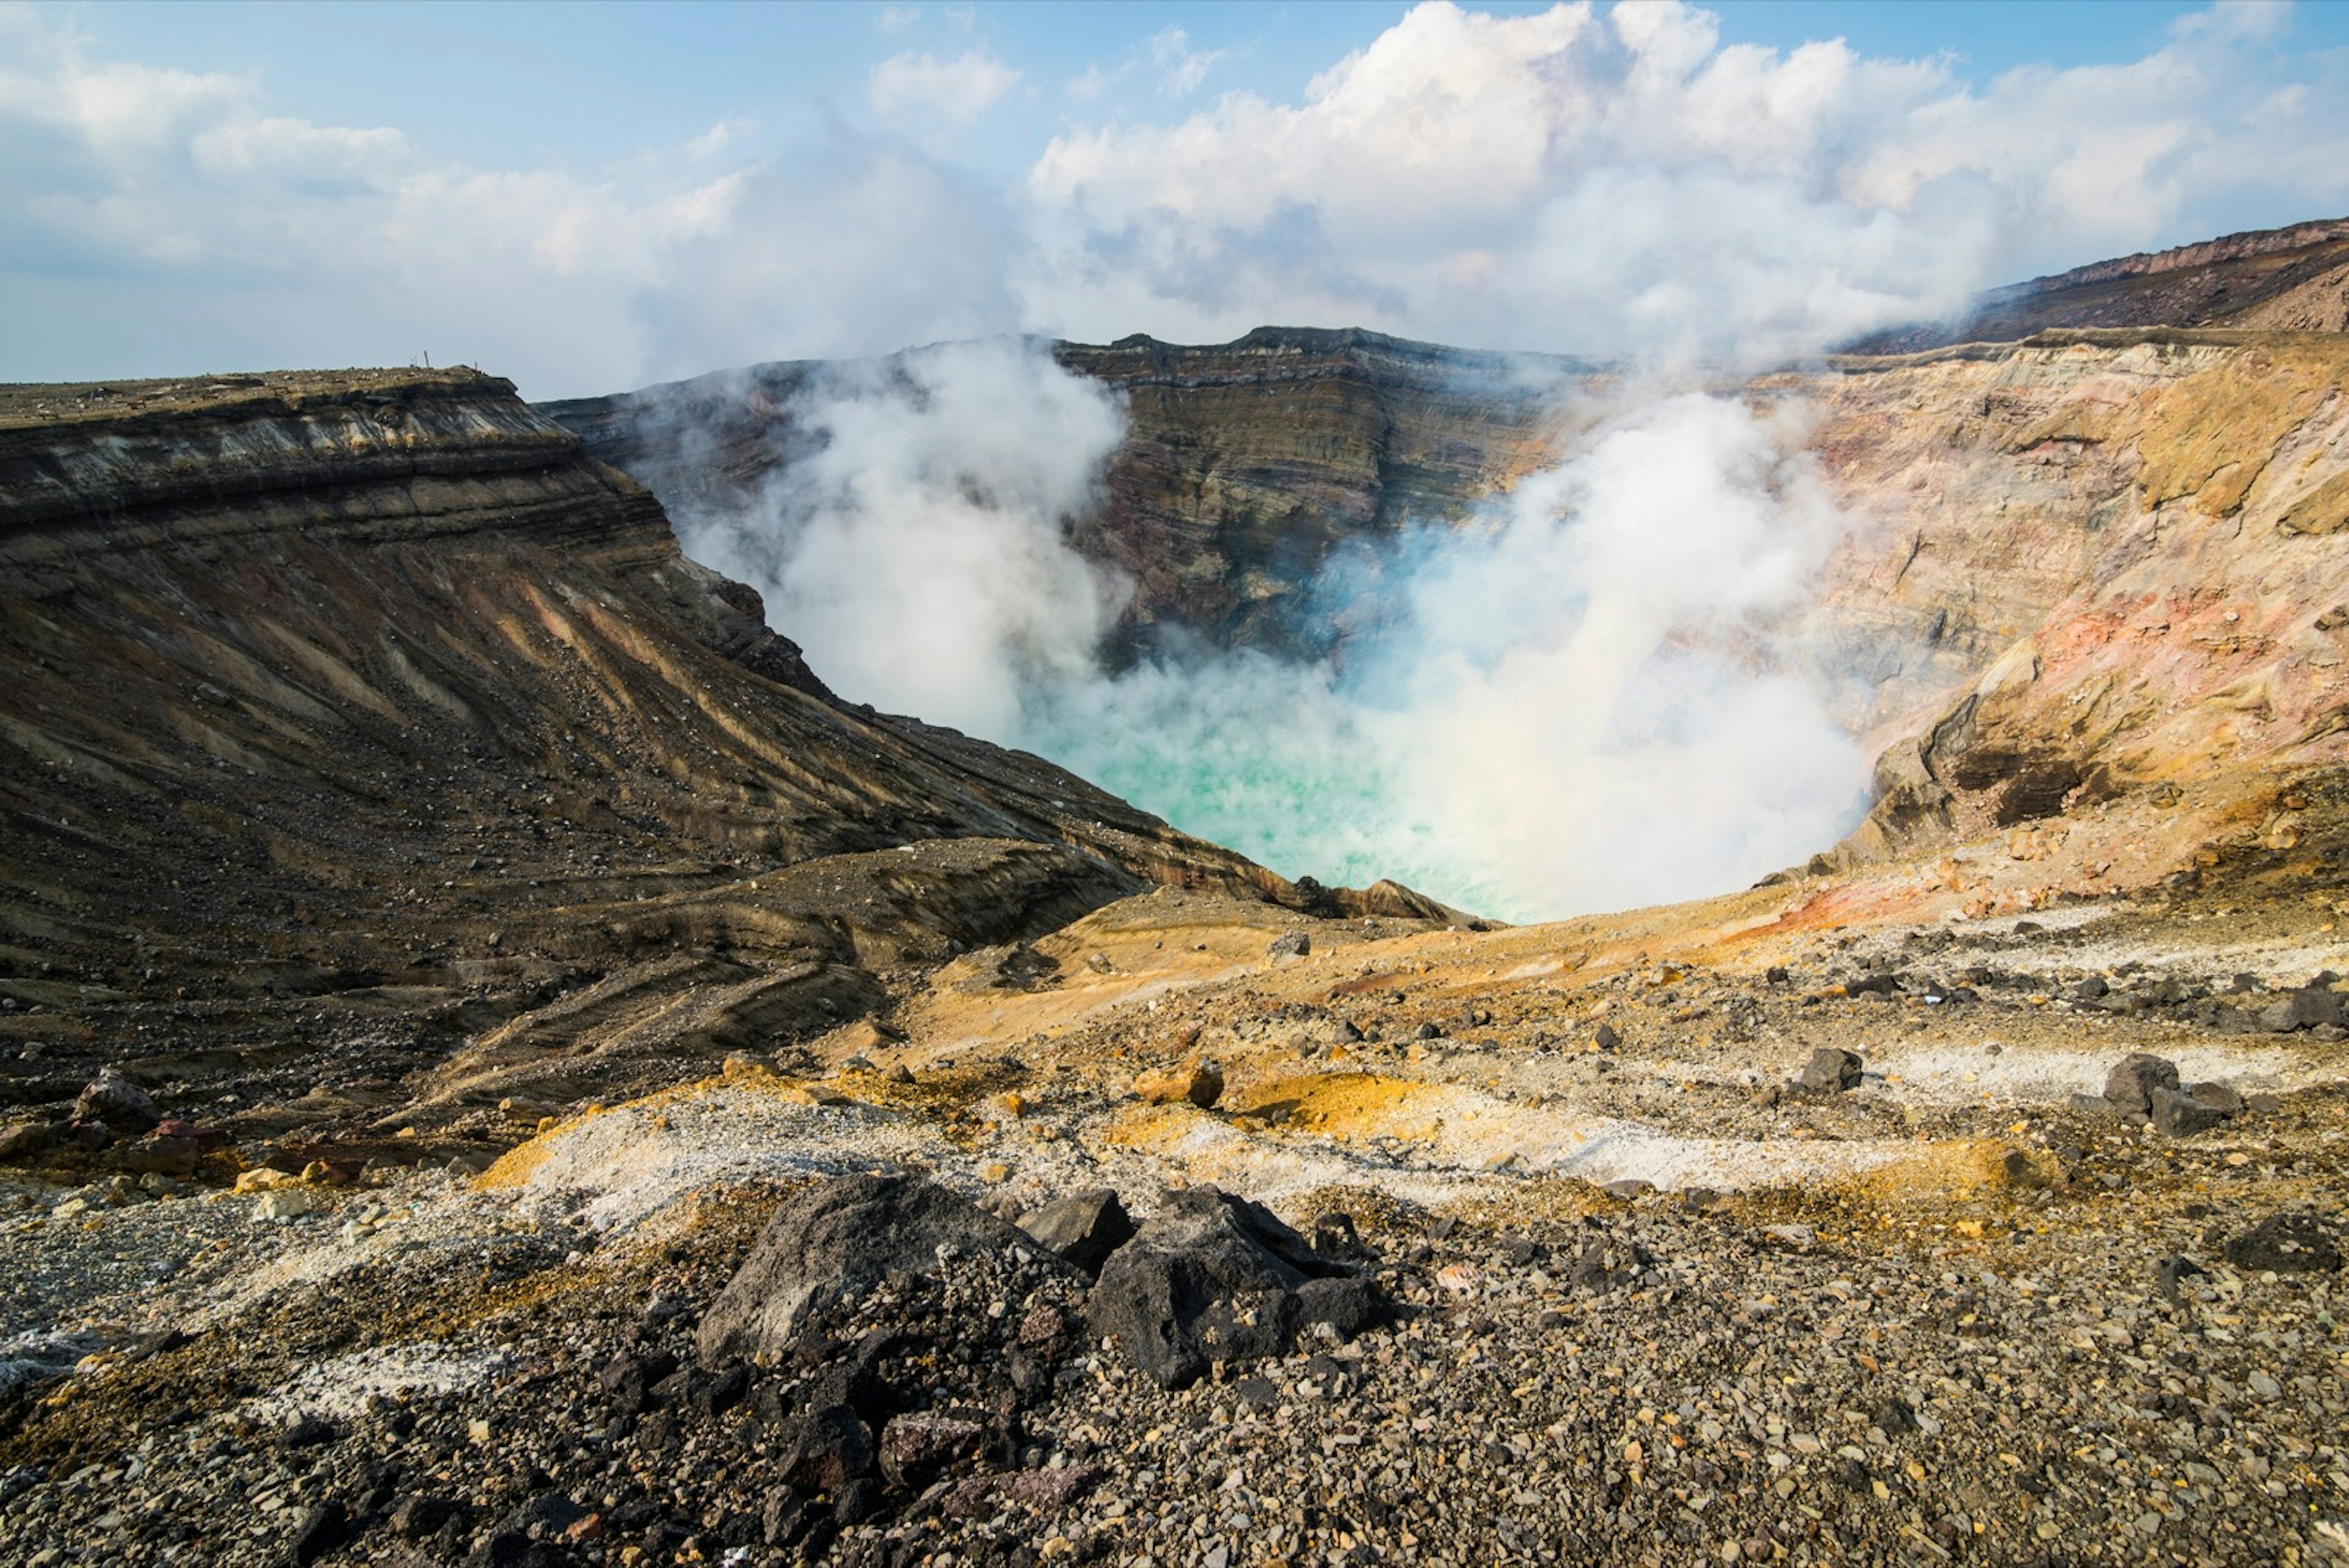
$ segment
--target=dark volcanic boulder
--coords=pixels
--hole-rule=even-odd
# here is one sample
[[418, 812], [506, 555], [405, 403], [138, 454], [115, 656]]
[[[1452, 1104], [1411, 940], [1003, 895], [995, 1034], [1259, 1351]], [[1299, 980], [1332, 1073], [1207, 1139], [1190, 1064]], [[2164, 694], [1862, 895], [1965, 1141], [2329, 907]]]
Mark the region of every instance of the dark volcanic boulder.
[[2192, 1096], [2170, 1088], [2157, 1086], [2151, 1091], [2149, 1118], [2159, 1132], [2173, 1137], [2192, 1136], [2214, 1128], [2228, 1119], [2228, 1113]]
[[1089, 1324], [1095, 1337], [1113, 1337], [1140, 1368], [1166, 1388], [1185, 1386], [1218, 1361], [1239, 1364], [1282, 1355], [1290, 1349], [1301, 1326], [1324, 1322], [1342, 1334], [1357, 1333], [1382, 1317], [1386, 1304], [1374, 1284], [1343, 1265], [1316, 1255], [1305, 1239], [1258, 1205], [1206, 1186], [1169, 1193], [1162, 1208], [1105, 1264], [1089, 1306]]
[[787, 1428], [782, 1473], [790, 1485], [815, 1491], [835, 1492], [848, 1481], [871, 1474], [876, 1456], [874, 1436], [863, 1418], [846, 1406], [832, 1405], [813, 1410]]
[[2104, 1090], [2104, 1097], [2117, 1114], [2142, 1120], [2150, 1116], [2153, 1107], [2153, 1094], [2156, 1089], [2179, 1090], [2181, 1081], [2175, 1063], [2143, 1052], [2128, 1055], [2110, 1070]]
[[101, 1122], [119, 1134], [141, 1134], [157, 1126], [161, 1115], [151, 1097], [114, 1065], [107, 1065], [81, 1092], [75, 1109], [78, 1120]]
[[1108, 1257], [1134, 1235], [1135, 1227], [1113, 1189], [1102, 1188], [1083, 1190], [1022, 1217], [1019, 1222], [1020, 1230], [1089, 1274], [1097, 1274]]
[[702, 1318], [697, 1343], [702, 1361], [712, 1366], [731, 1356], [769, 1360], [789, 1351], [808, 1316], [862, 1297], [892, 1272], [924, 1273], [936, 1271], [941, 1247], [1009, 1257], [1016, 1251], [1040, 1257], [1050, 1255], [1017, 1228], [932, 1181], [906, 1177], [856, 1175], [835, 1178], [792, 1198], [778, 1210], [743, 1265]]
[[2341, 999], [2325, 985], [2312, 985], [2286, 992], [2281, 999], [2260, 1011], [2257, 1022], [2270, 1033], [2285, 1033], [2344, 1022]]

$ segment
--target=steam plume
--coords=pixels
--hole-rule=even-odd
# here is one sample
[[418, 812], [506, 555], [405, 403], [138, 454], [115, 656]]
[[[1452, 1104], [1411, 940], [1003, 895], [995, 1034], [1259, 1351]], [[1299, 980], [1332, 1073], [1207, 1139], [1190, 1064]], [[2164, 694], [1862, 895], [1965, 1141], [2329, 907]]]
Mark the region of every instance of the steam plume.
[[750, 523], [689, 529], [695, 552], [766, 590], [776, 618], [843, 693], [1042, 752], [1171, 819], [1293, 874], [1355, 883], [1392, 876], [1454, 901], [1518, 919], [1711, 892], [1800, 857], [1835, 839], [1857, 807], [1863, 759], [1833, 721], [1798, 631], [1806, 591], [1843, 524], [1802, 450], [1797, 419], [1695, 393], [1635, 400], [1584, 435], [1569, 456], [1462, 529], [1431, 523], [1375, 555], [1341, 560], [1315, 587], [1325, 604], [1378, 598], [1371, 631], [1336, 660], [1289, 660], [1252, 651], [1169, 654], [1111, 673], [1093, 656], [1124, 590], [1065, 544], [1063, 525], [1089, 506], [1123, 427], [1112, 400], [1026, 342], [998, 341], [937, 349], [826, 376], [803, 395], [799, 421], [827, 442], [814, 458], [785, 468]]

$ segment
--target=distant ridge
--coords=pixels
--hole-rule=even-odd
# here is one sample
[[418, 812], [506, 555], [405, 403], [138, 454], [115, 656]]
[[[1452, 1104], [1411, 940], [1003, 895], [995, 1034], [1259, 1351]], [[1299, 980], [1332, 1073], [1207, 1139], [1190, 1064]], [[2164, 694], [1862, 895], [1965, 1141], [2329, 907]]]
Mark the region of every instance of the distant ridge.
[[2349, 327], [2349, 217], [2240, 233], [2158, 252], [2140, 253], [1988, 291], [1978, 298], [1971, 314], [1951, 322], [1911, 324], [1866, 337], [1845, 346], [1844, 352], [1881, 355], [1914, 352], [1970, 341], [2012, 341], [2048, 329], [2155, 327], [2231, 327], [2268, 330], [2338, 332]]

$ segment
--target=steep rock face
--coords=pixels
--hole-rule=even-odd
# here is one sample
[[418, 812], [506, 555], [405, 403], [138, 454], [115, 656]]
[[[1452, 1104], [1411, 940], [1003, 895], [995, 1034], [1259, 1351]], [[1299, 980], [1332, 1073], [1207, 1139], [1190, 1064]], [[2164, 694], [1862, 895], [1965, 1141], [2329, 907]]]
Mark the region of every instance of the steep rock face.
[[[1870, 856], [1992, 834], [2137, 791], [2179, 801], [2230, 799], [2256, 774], [2282, 799], [2293, 771], [2340, 766], [2349, 705], [2349, 342], [2338, 336], [2160, 332], [2051, 335], [2022, 344], [1837, 363], [1826, 372], [1767, 379], [1757, 392], [1802, 396], [1822, 413], [1816, 442], [1846, 504], [1866, 521], [1831, 562], [1821, 619], [1869, 669], [1876, 696], [1862, 722], [1886, 743], [1875, 811], [1847, 848]], [[2294, 833], [2277, 805], [2259, 830], [2280, 842]]]
[[1878, 354], [1914, 352], [1969, 341], [2009, 341], [2050, 329], [2169, 327], [2229, 327], [2273, 331], [2340, 331], [2349, 327], [2349, 219], [2333, 219], [2235, 234], [2166, 251], [2117, 258], [1991, 291], [1959, 322], [1906, 327], [1873, 336], [1849, 346], [1854, 352]]
[[[1454, 350], [1358, 330], [1261, 328], [1228, 345], [1186, 348], [1136, 336], [1105, 347], [1060, 343], [1051, 351], [1062, 367], [1118, 389], [1131, 412], [1127, 432], [1105, 474], [1106, 504], [1073, 524], [1072, 541], [1088, 558], [1118, 571], [1133, 591], [1108, 652], [1113, 663], [1144, 648], [1167, 627], [1214, 646], [1321, 652], [1346, 634], [1345, 618], [1301, 606], [1302, 590], [1343, 540], [1388, 536], [1413, 522], [1445, 523], [1552, 459], [1561, 389], [1603, 373], [1578, 361]], [[679, 517], [748, 510], [766, 476], [812, 449], [800, 400], [821, 386], [821, 363], [764, 365], [618, 396], [546, 404], [540, 410], [583, 438], [590, 452], [645, 481]]]
[[1131, 427], [1107, 474], [1108, 505], [1080, 524], [1076, 542], [1088, 557], [1112, 564], [1136, 586], [1123, 631], [1129, 647], [1144, 644], [1151, 630], [1172, 623], [1212, 644], [1319, 654], [1350, 630], [1344, 612], [1302, 607], [1299, 595], [1343, 541], [1387, 538], [1411, 524], [1455, 522], [1474, 504], [1552, 461], [1560, 393], [1573, 379], [1597, 374], [1585, 365], [1439, 348], [1365, 332], [1263, 327], [1227, 346], [1190, 348], [1133, 337], [1103, 348], [1065, 344], [1056, 351], [1062, 365], [1122, 390], [1131, 409]]
[[[1827, 562], [1800, 656], [1832, 680], [1843, 719], [1880, 755], [1875, 810], [1830, 860], [1900, 855], [2019, 830], [2133, 793], [2176, 806], [2111, 875], [2155, 878], [2219, 838], [2264, 845], [2294, 839], [2304, 774], [2339, 767], [2348, 576], [2349, 440], [2340, 334], [2127, 326], [1899, 354], [1848, 355], [1723, 390], [1809, 407], [1815, 451], [1853, 523]], [[1380, 538], [1408, 519], [1452, 520], [1550, 460], [1576, 426], [1608, 409], [1607, 377], [1589, 366], [1522, 364], [1353, 333], [1268, 328], [1218, 348], [1180, 348], [1136, 337], [1102, 348], [1060, 346], [1061, 363], [1123, 389], [1133, 416], [1097, 514], [1073, 523], [1073, 542], [1138, 585], [1121, 645], [1130, 651], [1169, 625], [1212, 643], [1317, 652], [1341, 646], [1361, 607], [1304, 602], [1299, 587], [1347, 540]], [[2349, 221], [2249, 235], [2086, 267], [2013, 293], [2054, 318], [2300, 320], [2349, 258]], [[797, 365], [556, 410], [599, 450], [699, 505], [735, 505], [795, 449], [791, 400], [819, 369]]]
[[[1302, 899], [1261, 867], [1185, 836], [1039, 759], [831, 701], [749, 591], [681, 558], [657, 500], [485, 376], [389, 370], [0, 392], [0, 1093], [23, 1103], [68, 1098], [95, 1058], [143, 1059], [153, 1081], [291, 1060], [287, 1072], [320, 1072], [312, 1046], [341, 1043], [343, 1077], [377, 1078], [429, 1065], [458, 1039], [487, 1029], [475, 1066], [505, 1095], [548, 1103], [674, 1071], [676, 1059], [820, 1032], [875, 1004], [893, 965], [936, 963], [961, 947], [1031, 937], [1155, 879]], [[488, 1080], [443, 1073], [431, 1085], [458, 1118]], [[359, 1116], [366, 1096], [326, 1096], [334, 1115]]]

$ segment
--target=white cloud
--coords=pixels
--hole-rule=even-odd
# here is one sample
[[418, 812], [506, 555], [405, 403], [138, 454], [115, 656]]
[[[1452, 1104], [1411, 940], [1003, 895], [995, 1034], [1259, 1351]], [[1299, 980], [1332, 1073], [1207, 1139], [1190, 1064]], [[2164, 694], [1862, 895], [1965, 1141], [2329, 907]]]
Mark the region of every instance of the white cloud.
[[1002, 274], [1014, 234], [999, 192], [910, 147], [834, 126], [822, 144], [779, 152], [742, 119], [597, 174], [555, 167], [478, 169], [426, 157], [398, 129], [324, 125], [273, 112], [256, 78], [88, 59], [72, 38], [19, 10], [0, 12], [0, 306], [11, 323], [0, 374], [42, 379], [328, 363], [481, 362], [542, 397], [608, 390], [664, 374], [790, 355], [879, 352], [913, 340], [1005, 330], [1019, 324]]
[[2190, 19], [2156, 53], [2127, 65], [2013, 71], [1976, 90], [1942, 61], [1871, 60], [1834, 41], [1783, 51], [1720, 43], [1713, 16], [1671, 0], [1502, 17], [1433, 0], [1314, 79], [1294, 105], [1237, 92], [1178, 122], [1079, 129], [1055, 138], [1030, 174], [1041, 251], [1025, 282], [1032, 315], [1086, 337], [1136, 329], [1212, 340], [1263, 321], [1361, 322], [1417, 336], [1510, 347], [1776, 356], [1887, 321], [1952, 309], [1977, 286], [2233, 222], [2247, 191], [2292, 192], [2293, 216], [2335, 209], [2349, 194], [2349, 98], [2337, 66], [2304, 65], [2277, 47], [2274, 8], [2223, 9]]
[[677, 377], [774, 358], [873, 355], [903, 346], [1006, 332], [1018, 325], [1018, 306], [1006, 284], [1004, 258], [1018, 241], [1009, 217], [990, 189], [905, 145], [839, 133], [820, 154], [744, 172], [719, 211], [666, 245], [656, 284], [641, 293], [635, 312], [648, 330], [644, 373]]
[[686, 143], [686, 151], [697, 157], [709, 157], [754, 136], [759, 129], [756, 121], [735, 116], [715, 123], [706, 131]]
[[429, 156], [400, 126], [337, 125], [284, 114], [254, 77], [96, 58], [53, 14], [0, 5], [0, 279], [8, 374], [57, 375], [179, 369], [189, 353], [251, 365], [435, 354], [496, 365], [543, 396], [766, 357], [881, 349], [960, 333], [1031, 328], [1103, 339], [1136, 330], [1202, 341], [1283, 319], [1505, 347], [1773, 355], [1881, 321], [1952, 306], [1974, 287], [2103, 255], [2349, 207], [2349, 61], [2295, 54], [2280, 9], [2230, 5], [2188, 17], [2146, 58], [2071, 70], [2022, 69], [1971, 86], [1948, 62], [1870, 59], [1835, 41], [1784, 51], [1722, 45], [1709, 14], [1673, 3], [1496, 16], [1432, 3], [1322, 72], [1293, 103], [1238, 91], [1149, 123], [1141, 84], [1198, 92], [1216, 57], [1175, 27], [1067, 85], [1092, 119], [1052, 139], [1018, 187], [957, 169], [951, 148], [1023, 83], [1017, 67], [978, 47], [952, 57], [901, 52], [872, 70], [872, 108], [911, 143], [840, 125], [796, 148], [742, 119], [605, 170]]
[[1017, 85], [1020, 73], [982, 50], [971, 50], [954, 59], [942, 60], [927, 53], [907, 53], [890, 57], [873, 68], [866, 95], [875, 113], [891, 121], [962, 125], [977, 119]]
[[1106, 91], [1131, 70], [1131, 65], [1123, 65], [1112, 70], [1105, 70], [1097, 62], [1089, 63], [1084, 72], [1066, 84], [1064, 90], [1069, 97], [1080, 102], [1088, 103], [1098, 100]]
[[1202, 52], [1192, 50], [1186, 31], [1179, 26], [1169, 26], [1152, 36], [1148, 42], [1152, 62], [1162, 70], [1160, 91], [1167, 97], [1187, 97], [1201, 87], [1216, 65], [1226, 57], [1227, 51], [1215, 50]]

